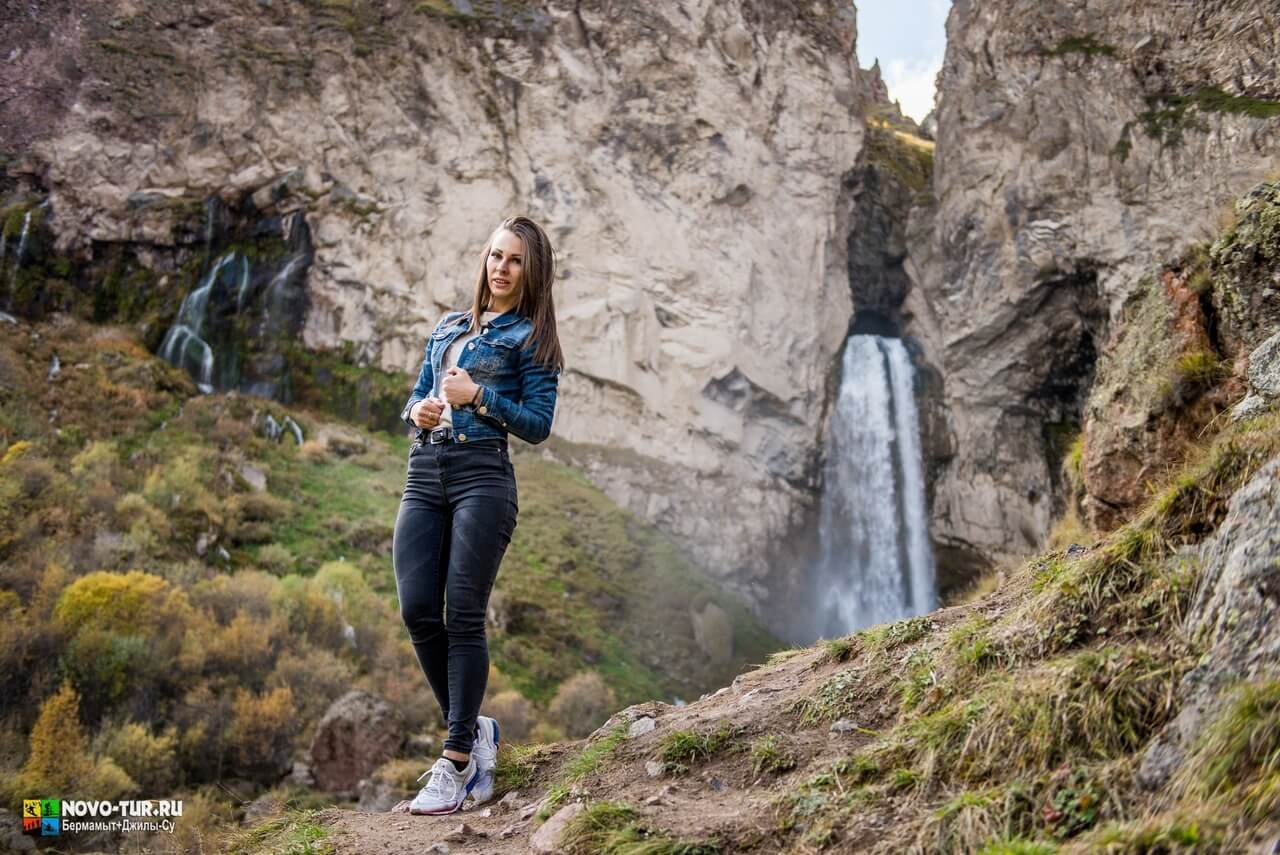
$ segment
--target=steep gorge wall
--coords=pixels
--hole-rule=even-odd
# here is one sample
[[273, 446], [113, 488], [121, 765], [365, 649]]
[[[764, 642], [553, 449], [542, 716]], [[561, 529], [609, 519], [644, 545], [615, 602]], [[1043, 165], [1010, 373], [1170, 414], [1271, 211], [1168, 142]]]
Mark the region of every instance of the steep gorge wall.
[[772, 551], [805, 515], [814, 488], [819, 431], [831, 366], [851, 313], [840, 180], [860, 155], [864, 85], [855, 63], [853, 9], [847, 4], [553, 2], [542, 4], [295, 0], [173, 3], [129, 0], [86, 8], [44, 0], [9, 31], [10, 72], [0, 82], [14, 106], [2, 128], [8, 172], [49, 190], [49, 223], [63, 248], [87, 255], [120, 241], [163, 249], [199, 240], [198, 217], [206, 197], [251, 201], [268, 214], [304, 213], [315, 245], [302, 338], [312, 348], [346, 347], [360, 359], [382, 368], [416, 371], [425, 335], [442, 312], [467, 302], [482, 239], [498, 218], [520, 210], [546, 223], [562, 255], [557, 298], [567, 359], [554, 450], [584, 467], [615, 499], [683, 539], [704, 565], [746, 587], [769, 570]]
[[941, 469], [932, 507], [934, 535], [952, 563], [973, 564], [1030, 551], [1041, 543], [1062, 500], [1056, 472], [1066, 438], [1078, 430], [1096, 359], [1126, 300], [1153, 270], [1217, 235], [1230, 211], [1231, 202], [1280, 166], [1280, 13], [1273, 3], [1254, 0], [1214, 3], [1089, 0], [1047, 4], [1028, 0], [959, 0], [952, 7], [941, 87], [934, 185], [936, 204], [913, 209], [907, 268], [916, 284], [903, 306], [912, 319], [906, 331], [924, 344], [925, 358], [942, 369], [955, 456]]

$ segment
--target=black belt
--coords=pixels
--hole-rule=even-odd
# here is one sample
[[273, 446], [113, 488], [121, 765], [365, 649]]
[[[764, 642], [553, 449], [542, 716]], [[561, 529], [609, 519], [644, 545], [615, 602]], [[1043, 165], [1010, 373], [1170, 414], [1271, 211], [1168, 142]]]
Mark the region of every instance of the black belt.
[[[420, 444], [442, 444], [455, 440], [456, 433], [451, 426], [442, 426], [428, 430], [421, 428], [415, 441]], [[491, 438], [487, 437], [473, 441], [463, 440], [457, 444], [465, 444], [469, 445], [473, 442], [489, 445], [496, 445], [505, 450], [509, 444], [504, 438], [496, 437]]]

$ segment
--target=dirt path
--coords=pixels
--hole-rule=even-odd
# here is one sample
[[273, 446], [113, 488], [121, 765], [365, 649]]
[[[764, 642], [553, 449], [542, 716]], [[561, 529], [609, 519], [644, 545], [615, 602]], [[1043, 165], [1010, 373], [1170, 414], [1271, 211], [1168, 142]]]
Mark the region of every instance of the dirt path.
[[[803, 728], [793, 704], [814, 695], [835, 674], [855, 668], [851, 663], [831, 661], [822, 648], [805, 651], [775, 665], [742, 673], [731, 685], [682, 708], [649, 701], [617, 713], [600, 731], [650, 715], [656, 721], [653, 731], [621, 742], [599, 773], [583, 779], [574, 789], [591, 799], [624, 800], [639, 810], [645, 824], [684, 839], [717, 838], [725, 851], [778, 851], [776, 801], [871, 738], [868, 734], [889, 725], [898, 705], [886, 696], [886, 685], [870, 686], [847, 718], [860, 729], [834, 733], [827, 722]], [[421, 817], [396, 812], [373, 814], [333, 809], [321, 815], [341, 855], [396, 855], [436, 851], [470, 855], [528, 852], [530, 836], [538, 829], [533, 814], [564, 762], [580, 750], [584, 742], [560, 745], [537, 767], [534, 784], [501, 802], [468, 809], [448, 817]], [[712, 732], [723, 723], [742, 730], [729, 748], [683, 775], [651, 777], [645, 764], [655, 758], [664, 739], [674, 731]], [[749, 745], [765, 734], [773, 734], [784, 751], [796, 761], [794, 769], [779, 775], [755, 775]], [[938, 610], [931, 617], [940, 627], [964, 619], [968, 607]], [[857, 835], [864, 843], [880, 836], [892, 817], [871, 817], [869, 827]]]

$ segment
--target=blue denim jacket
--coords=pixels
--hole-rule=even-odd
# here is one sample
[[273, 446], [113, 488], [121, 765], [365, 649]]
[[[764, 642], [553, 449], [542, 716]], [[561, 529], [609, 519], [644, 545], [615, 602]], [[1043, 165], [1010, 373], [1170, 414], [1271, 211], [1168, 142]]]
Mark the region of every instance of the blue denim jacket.
[[[509, 311], [497, 317], [463, 348], [457, 359], [457, 366], [468, 371], [473, 381], [482, 387], [482, 395], [476, 405], [454, 406], [452, 414], [454, 441], [463, 443], [486, 438], [506, 438], [509, 432], [530, 443], [538, 443], [548, 438], [555, 410], [559, 371], [546, 368], [534, 359], [533, 349], [524, 347], [533, 329], [532, 321], [515, 311]], [[446, 349], [454, 340], [471, 329], [471, 312], [450, 312], [439, 323], [427, 341], [423, 363], [419, 376], [400, 418], [412, 427], [418, 428], [408, 419], [413, 406], [430, 395]]]

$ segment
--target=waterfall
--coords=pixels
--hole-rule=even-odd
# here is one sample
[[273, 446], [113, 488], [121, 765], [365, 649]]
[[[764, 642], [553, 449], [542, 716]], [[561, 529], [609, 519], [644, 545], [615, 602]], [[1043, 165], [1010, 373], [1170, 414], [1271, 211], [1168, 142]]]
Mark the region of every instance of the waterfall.
[[[186, 369], [196, 380], [199, 390], [206, 394], [213, 392], [214, 352], [203, 337], [210, 294], [223, 269], [237, 260], [238, 254], [233, 251], [221, 256], [194, 289], [184, 297], [174, 324], [168, 331], [160, 348], [160, 356], [175, 366]], [[248, 278], [248, 261], [240, 257], [242, 266], [241, 279]]]
[[226, 225], [227, 214], [215, 198], [207, 202], [205, 233], [207, 271], [192, 285], [158, 351], [162, 358], [190, 373], [203, 393], [229, 389], [272, 398], [289, 395], [288, 347], [298, 338], [306, 306], [306, 278], [314, 256], [307, 224], [300, 213]]
[[9, 296], [9, 308], [12, 308], [13, 295], [17, 287], [17, 282], [23, 259], [27, 247], [32, 210], [27, 210], [24, 216], [18, 244], [14, 257], [13, 268], [10, 279]]
[[936, 607], [933, 561], [928, 536], [921, 451], [910, 358], [901, 340], [873, 335], [850, 335], [842, 359], [843, 376], [831, 422], [826, 452], [825, 487], [819, 510], [819, 557], [813, 584], [817, 634], [830, 638], [879, 623], [928, 612]]

